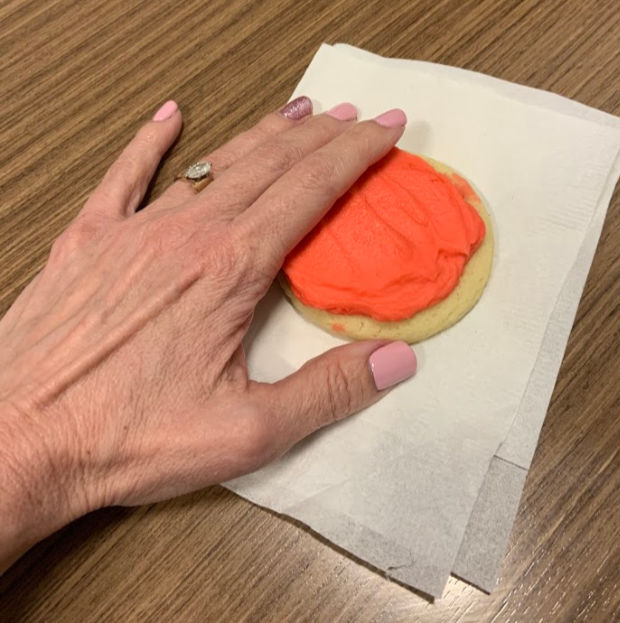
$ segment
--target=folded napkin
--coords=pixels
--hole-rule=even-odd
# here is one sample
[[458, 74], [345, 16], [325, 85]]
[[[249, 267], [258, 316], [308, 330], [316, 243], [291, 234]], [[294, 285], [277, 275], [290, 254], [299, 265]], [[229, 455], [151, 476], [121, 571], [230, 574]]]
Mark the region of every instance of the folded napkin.
[[[451, 571], [488, 590], [493, 587], [519, 498], [614, 185], [619, 175], [620, 120], [557, 96], [454, 68], [408, 60], [384, 59], [349, 46], [321, 46], [295, 91], [312, 96], [317, 109], [326, 109], [342, 101], [355, 102], [364, 118], [397, 106], [405, 110], [410, 121], [399, 147], [444, 161], [471, 180], [489, 206], [497, 241], [492, 275], [478, 305], [457, 325], [415, 347], [419, 362], [418, 374], [367, 410], [318, 433], [297, 446], [282, 459], [252, 474], [225, 484], [248, 500], [296, 518], [344, 549], [400, 581], [434, 596], [440, 595]], [[308, 359], [342, 342], [303, 320], [274, 286], [257, 310], [246, 344], [251, 377], [272, 382], [294, 371]]]

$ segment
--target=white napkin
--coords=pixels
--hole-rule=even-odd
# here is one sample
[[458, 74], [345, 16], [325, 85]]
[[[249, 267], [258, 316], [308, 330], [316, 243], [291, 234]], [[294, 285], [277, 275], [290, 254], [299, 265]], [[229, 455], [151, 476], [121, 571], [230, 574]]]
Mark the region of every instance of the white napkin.
[[[596, 211], [574, 265], [565, 282], [549, 322], [540, 351], [518, 411], [508, 434], [493, 458], [471, 515], [453, 570], [459, 576], [488, 591], [494, 587], [502, 557], [505, 550], [523, 486], [547, 409], [580, 298], [594, 254], [614, 188], [620, 174], [620, 155], [617, 155], [598, 203]], [[384, 59], [365, 51], [338, 43], [338, 47], [359, 58], [389, 65], [414, 68], [421, 70], [430, 69], [433, 73], [487, 86], [505, 95], [533, 105], [540, 105], [560, 113], [587, 119], [616, 130], [620, 129], [620, 119], [577, 102], [542, 91], [496, 79], [480, 74], [451, 67], [401, 59]]]
[[[434, 596], [440, 595], [450, 572], [460, 564], [477, 584], [497, 558], [497, 544], [486, 552], [480, 528], [490, 531], [489, 541], [505, 541], [506, 526], [490, 510], [498, 482], [494, 456], [530, 456], [557, 372], [557, 347], [549, 364], [541, 364], [541, 349], [552, 313], [563, 336], [569, 329], [584, 279], [564, 289], [581, 249], [593, 247], [608, 203], [600, 201], [620, 147], [620, 127], [561, 112], [553, 102], [562, 98], [464, 71], [420, 62], [382, 59], [351, 47], [322, 45], [294, 93], [310, 95], [323, 110], [344, 100], [357, 104], [362, 117], [371, 117], [395, 105], [404, 109], [410, 121], [399, 147], [447, 162], [471, 180], [489, 204], [496, 236], [496, 254], [491, 278], [479, 304], [456, 326], [418, 345], [419, 373], [371, 408], [305, 441], [280, 461], [226, 486], [252, 501], [297, 518], [333, 542], [402, 581]], [[260, 306], [246, 346], [252, 377], [270, 382], [290, 373], [306, 360], [341, 342], [300, 318], [275, 286]], [[523, 426], [531, 410], [521, 408], [528, 389], [534, 398], [540, 390], [543, 396], [533, 411], [538, 419], [534, 426]], [[587, 274], [592, 252], [581, 252], [585, 259], [579, 275]], [[523, 479], [512, 478], [511, 492], [520, 491]], [[534, 370], [535, 391], [527, 384]], [[555, 308], [561, 291], [566, 303]]]

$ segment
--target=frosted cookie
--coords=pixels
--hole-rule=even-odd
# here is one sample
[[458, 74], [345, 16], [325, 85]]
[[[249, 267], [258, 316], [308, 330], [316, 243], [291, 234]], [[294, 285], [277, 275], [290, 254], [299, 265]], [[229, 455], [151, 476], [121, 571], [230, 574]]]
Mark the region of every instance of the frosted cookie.
[[356, 339], [384, 338], [417, 342], [448, 328], [464, 316], [478, 301], [489, 278], [493, 254], [493, 238], [490, 218], [483, 202], [466, 180], [445, 164], [395, 148], [381, 161], [369, 169], [333, 207], [323, 220], [288, 256], [280, 276], [280, 283], [295, 308], [309, 321], [335, 334]]

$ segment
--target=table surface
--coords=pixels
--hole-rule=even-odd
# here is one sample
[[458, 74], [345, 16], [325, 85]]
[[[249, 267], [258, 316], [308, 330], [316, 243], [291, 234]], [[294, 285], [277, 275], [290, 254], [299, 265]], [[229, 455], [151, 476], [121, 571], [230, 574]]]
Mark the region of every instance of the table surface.
[[[151, 193], [157, 194], [182, 165], [219, 144], [286, 101], [321, 42], [346, 42], [383, 55], [420, 59], [458, 66], [555, 92], [614, 114], [620, 114], [620, 12], [614, 0], [495, 1], [491, 0], [352, 1], [346, 0], [178, 1], [4, 0], [0, 5], [0, 78], [2, 86], [0, 125], [0, 314], [44, 263], [51, 242], [69, 222], [121, 147], [161, 102], [172, 96], [183, 106], [185, 131], [164, 163]], [[466, 622], [611, 621], [620, 615], [620, 568], [618, 504], [620, 379], [617, 355], [620, 350], [620, 198], [616, 192], [586, 286], [495, 592], [489, 596], [452, 577], [441, 600], [432, 603], [336, 550], [295, 523], [258, 508], [217, 486], [170, 502], [132, 509], [109, 508], [82, 518], [34, 548], [0, 579], [0, 621], [205, 621], [348, 622], [393, 621]]]

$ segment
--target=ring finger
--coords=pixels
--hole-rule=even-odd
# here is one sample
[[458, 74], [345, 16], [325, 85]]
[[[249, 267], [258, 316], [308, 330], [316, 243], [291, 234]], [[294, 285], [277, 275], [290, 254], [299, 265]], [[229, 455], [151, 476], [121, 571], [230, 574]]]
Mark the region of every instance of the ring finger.
[[302, 125], [280, 133], [268, 140], [261, 143], [245, 156], [239, 158], [228, 168], [203, 192], [198, 194], [194, 203], [197, 210], [208, 218], [230, 219], [241, 213], [276, 181], [306, 156], [328, 143], [350, 127], [352, 122], [357, 119], [357, 109], [351, 103], [342, 103], [323, 114], [314, 116]]
[[[225, 144], [197, 161], [207, 161], [212, 163], [212, 174], [215, 179], [234, 163], [254, 149], [259, 145], [275, 136], [292, 128], [306, 120], [312, 113], [312, 102], [307, 96], [300, 96], [287, 104], [277, 112], [270, 113], [248, 130], [239, 134]], [[160, 206], [179, 205], [192, 199], [197, 195], [191, 184], [186, 180], [178, 180], [169, 186], [155, 202]]]

